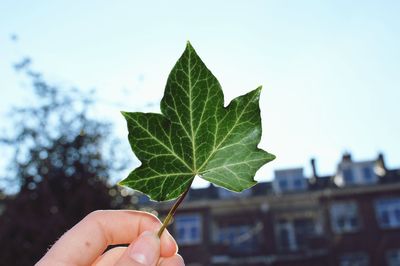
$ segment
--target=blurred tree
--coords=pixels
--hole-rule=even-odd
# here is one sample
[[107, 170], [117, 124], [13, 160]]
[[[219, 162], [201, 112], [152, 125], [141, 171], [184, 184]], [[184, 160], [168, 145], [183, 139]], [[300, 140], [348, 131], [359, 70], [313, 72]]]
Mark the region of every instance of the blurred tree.
[[15, 108], [9, 118], [15, 120], [11, 136], [3, 137], [0, 141], [12, 149], [13, 155], [8, 176], [2, 178], [9, 186], [18, 185], [19, 193], [1, 197], [0, 226], [0, 265], [32, 265], [45, 253], [47, 249], [60, 235], [90, 212], [97, 209], [119, 208], [132, 205], [130, 197], [121, 197], [116, 188], [109, 186], [107, 182], [109, 175], [122, 169], [125, 162], [115, 158], [114, 141], [110, 140], [110, 124], [92, 119], [87, 113], [92, 103], [93, 93], [81, 93], [78, 89], [63, 90], [47, 82], [41, 74], [31, 70], [31, 59], [24, 59], [14, 67], [19, 71], [26, 75], [33, 89], [34, 98], [24, 108]]

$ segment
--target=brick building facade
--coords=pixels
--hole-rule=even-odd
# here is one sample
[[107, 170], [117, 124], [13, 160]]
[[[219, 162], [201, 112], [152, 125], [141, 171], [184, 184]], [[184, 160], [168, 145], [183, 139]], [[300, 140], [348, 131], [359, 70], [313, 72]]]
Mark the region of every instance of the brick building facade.
[[[336, 173], [331, 176], [319, 176], [315, 169], [315, 161], [311, 160], [312, 176], [307, 178], [303, 174], [303, 169], [288, 169], [275, 171], [275, 178], [270, 182], [263, 182], [242, 193], [233, 193], [211, 185], [207, 188], [190, 190], [187, 200], [180, 206], [173, 224], [168, 228], [176, 238], [180, 247], [180, 252], [188, 265], [253, 265], [368, 265], [400, 265], [400, 169], [387, 169], [382, 154], [375, 160], [358, 162], [354, 162], [349, 154], [345, 154], [338, 166]], [[165, 215], [171, 207], [171, 203], [158, 203], [153, 206], [161, 215]]]

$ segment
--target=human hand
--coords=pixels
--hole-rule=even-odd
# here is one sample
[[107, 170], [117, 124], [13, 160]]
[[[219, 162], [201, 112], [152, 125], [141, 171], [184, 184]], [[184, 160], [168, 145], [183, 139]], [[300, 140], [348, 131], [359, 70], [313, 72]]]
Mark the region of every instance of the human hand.
[[[177, 266], [184, 265], [182, 257], [177, 254], [177, 244], [171, 235], [165, 230], [160, 239], [157, 235], [157, 231], [161, 226], [161, 222], [154, 216], [145, 212], [121, 210], [107, 210], [92, 212], [62, 236], [35, 266], [60, 265], [60, 266], [81, 265], [92, 265], [101, 266], [105, 265], [126, 266]], [[127, 247], [116, 247], [104, 252], [109, 245], [118, 245], [121, 244], [131, 244]]]

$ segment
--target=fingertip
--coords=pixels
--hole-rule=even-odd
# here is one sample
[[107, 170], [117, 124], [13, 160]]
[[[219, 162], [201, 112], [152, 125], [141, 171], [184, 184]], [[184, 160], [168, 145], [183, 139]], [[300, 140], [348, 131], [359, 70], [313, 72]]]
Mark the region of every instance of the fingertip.
[[[178, 250], [178, 246], [175, 240], [168, 230], [166, 228], [162, 233], [161, 237], [158, 238], [157, 234], [162, 225], [162, 223], [157, 216], [151, 213], [145, 212], [138, 212], [142, 214], [143, 219], [140, 228], [139, 232], [147, 231], [151, 231], [155, 237], [156, 236], [159, 241], [159, 255], [166, 258], [171, 257], [177, 254]], [[171, 264], [174, 265], [176, 264]]]
[[162, 257], [169, 257], [175, 255], [178, 251], [178, 247], [176, 242], [172, 235], [171, 235], [167, 229], [166, 228], [160, 238], [161, 242], [161, 250], [160, 252]]
[[131, 243], [119, 261], [115, 264], [116, 266], [129, 265], [131, 266], [156, 265], [156, 264], [160, 257], [160, 240], [154, 232], [150, 231], [144, 231], [135, 241]]
[[160, 247], [160, 239], [154, 233], [149, 231], [144, 231], [139, 237], [136, 242], [131, 245], [129, 253], [130, 258], [139, 263], [146, 265], [153, 265], [158, 259]]
[[[161, 242], [160, 253], [162, 257], [168, 257], [172, 256], [178, 252], [178, 247], [176, 242], [172, 235], [171, 235], [167, 229], [165, 229], [162, 234], [160, 238], [159, 238]], [[138, 212], [141, 213], [143, 218], [141, 224], [139, 232], [147, 231], [153, 231], [156, 235], [162, 226], [162, 222], [159, 219], [158, 217], [151, 213], [145, 212]]]

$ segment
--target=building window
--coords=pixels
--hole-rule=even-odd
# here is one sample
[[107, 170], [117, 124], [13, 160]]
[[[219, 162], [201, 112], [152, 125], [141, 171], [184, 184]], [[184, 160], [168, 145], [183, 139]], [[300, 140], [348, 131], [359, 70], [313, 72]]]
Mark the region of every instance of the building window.
[[341, 163], [338, 168], [340, 174], [336, 176], [334, 181], [338, 186], [355, 185], [363, 185], [374, 184], [379, 181], [378, 177], [375, 172], [375, 161], [364, 161], [366, 162]]
[[360, 228], [360, 221], [359, 217], [357, 204], [354, 202], [344, 202], [342, 203], [335, 203], [331, 205], [330, 210], [332, 230], [336, 233], [345, 233], [358, 231]]
[[307, 218], [299, 218], [292, 220], [279, 220], [276, 225], [278, 241], [278, 246], [281, 250], [296, 251], [302, 249], [307, 248], [309, 238], [315, 235], [315, 223], [313, 219]]
[[276, 229], [278, 241], [278, 246], [280, 250], [287, 251], [285, 250], [294, 251], [298, 249], [298, 248], [295, 237], [295, 235], [293, 223], [290, 222], [285, 220], [280, 220], [276, 225]]
[[377, 201], [375, 207], [377, 219], [379, 224], [381, 228], [396, 228], [400, 227], [400, 198], [394, 198], [390, 199], [382, 199]]
[[280, 180], [279, 182], [279, 186], [281, 191], [287, 191], [288, 189], [288, 184], [287, 180]]
[[180, 215], [176, 216], [174, 224], [175, 233], [177, 242], [182, 245], [186, 245], [197, 244], [201, 243], [202, 239], [202, 220], [200, 214], [186, 214], [184, 215]]
[[218, 243], [223, 245], [228, 246], [231, 251], [243, 253], [248, 253], [254, 251], [257, 247], [257, 243], [256, 234], [258, 234], [260, 230], [257, 230], [257, 226], [245, 225], [233, 225], [219, 228], [218, 233]]
[[347, 169], [343, 169], [343, 176], [345, 184], [353, 184], [354, 182], [354, 177], [353, 170], [350, 168], [345, 168]]
[[294, 185], [295, 189], [302, 189], [303, 187], [303, 181], [300, 179], [295, 179], [294, 181]]
[[373, 170], [371, 167], [363, 167], [362, 170], [362, 174], [366, 182], [369, 183], [373, 181], [375, 177]]
[[369, 259], [367, 254], [361, 252], [359, 253], [351, 253], [340, 256], [339, 261], [339, 265], [342, 266], [368, 266], [369, 264]]
[[294, 223], [295, 236], [297, 245], [301, 250], [301, 248], [305, 248], [308, 246], [309, 238], [315, 235], [316, 231], [315, 230], [315, 223], [313, 219], [307, 218], [301, 218], [303, 219], [298, 219], [294, 220], [293, 225]]
[[386, 256], [387, 264], [389, 266], [399, 266], [400, 264], [400, 249], [393, 249], [395, 250], [390, 250], [386, 252]]
[[272, 183], [272, 186], [275, 192], [279, 193], [286, 192], [291, 192], [289, 191], [297, 192], [307, 190], [307, 181], [305, 177], [304, 178], [303, 169], [301, 168], [294, 168], [296, 169], [276, 170], [275, 173], [275, 177]]

